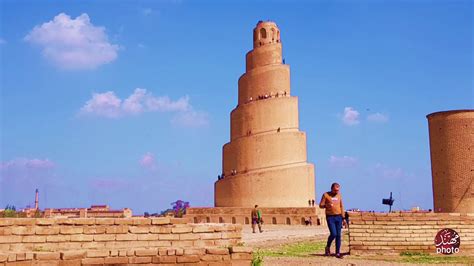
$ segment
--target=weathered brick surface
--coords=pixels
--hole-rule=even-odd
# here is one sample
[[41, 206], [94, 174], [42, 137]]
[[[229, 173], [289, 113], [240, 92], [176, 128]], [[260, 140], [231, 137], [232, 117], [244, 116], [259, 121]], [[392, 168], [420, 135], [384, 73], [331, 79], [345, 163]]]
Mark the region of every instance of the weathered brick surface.
[[34, 235], [35, 233], [35, 227], [29, 226], [17, 226], [19, 227], [15, 227], [11, 228], [11, 234], [16, 235]]
[[41, 243], [46, 242], [46, 236], [38, 236], [34, 235], [36, 236], [23, 236], [22, 238], [22, 242], [27, 243]]
[[177, 262], [180, 263], [187, 263], [198, 262], [200, 261], [200, 257], [197, 255], [185, 255], [181, 256], [178, 256], [177, 258]]
[[157, 255], [158, 251], [157, 249], [139, 249], [135, 250], [135, 255], [138, 256], [152, 256]]
[[65, 226], [64, 226], [60, 228], [60, 234], [82, 234], [83, 232], [83, 227]]
[[151, 263], [152, 261], [152, 257], [129, 257], [129, 263], [143, 264], [144, 263]]
[[138, 234], [146, 234], [150, 232], [150, 226], [130, 226], [129, 228], [129, 232], [131, 233]]
[[151, 220], [151, 224], [156, 225], [160, 225], [171, 224], [170, 218], [168, 217], [159, 217], [157, 218], [152, 218]]
[[81, 234], [77, 235], [71, 235], [70, 237], [70, 241], [75, 242], [92, 242], [94, 240], [94, 236], [92, 235], [86, 235]]
[[102, 226], [104, 227], [98, 226], [92, 226], [94, 227], [89, 226], [85, 226], [84, 228], [83, 226], [83, 233], [86, 234], [104, 234], [108, 228], [109, 227]]
[[60, 258], [60, 253], [58, 252], [37, 252], [39, 253], [34, 253], [34, 259], [39, 260], [59, 260]]
[[[221, 247], [236, 244], [241, 240], [241, 226], [229, 224], [187, 224], [188, 219], [162, 217], [158, 218], [80, 218], [36, 219], [32, 218], [22, 219], [0, 219], [0, 266], [9, 265], [62, 265], [139, 264], [145, 263], [196, 265], [231, 265], [231, 262], [250, 264], [251, 249], [240, 247], [233, 252], [228, 249]], [[464, 234], [472, 233], [468, 227]]]
[[[220, 255], [228, 255], [229, 253], [229, 249], [225, 248], [207, 248], [206, 251], [207, 254]], [[251, 253], [251, 250], [250, 251]]]
[[350, 213], [349, 239], [349, 243], [351, 254], [380, 253], [399, 253], [403, 251], [417, 251], [435, 253], [435, 247], [434, 240], [438, 231], [445, 228], [450, 228], [456, 230], [459, 234], [461, 238], [461, 244], [460, 251], [470, 253], [474, 252], [474, 216], [467, 214], [439, 213]]
[[59, 232], [60, 228], [56, 226], [54, 227], [49, 227], [39, 226], [34, 228], [35, 230], [35, 234], [38, 235], [57, 235]]
[[186, 226], [184, 227], [176, 227], [172, 228], [172, 233], [177, 234], [188, 233], [192, 232], [193, 228], [190, 226]]
[[62, 260], [80, 259], [85, 258], [87, 252], [82, 250], [78, 251], [64, 251], [60, 253], [60, 256]]
[[103, 265], [105, 261], [105, 259], [103, 258], [85, 258], [81, 260], [81, 263], [84, 265]]
[[105, 264], [127, 264], [128, 262], [128, 258], [126, 257], [108, 257], [104, 259]]

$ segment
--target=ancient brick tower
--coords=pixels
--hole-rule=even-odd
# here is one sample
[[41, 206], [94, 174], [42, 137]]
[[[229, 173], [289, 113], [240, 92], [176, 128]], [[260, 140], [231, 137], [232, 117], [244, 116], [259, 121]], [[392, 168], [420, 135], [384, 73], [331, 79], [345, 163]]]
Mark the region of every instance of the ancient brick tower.
[[440, 212], [474, 213], [474, 207], [474, 110], [453, 110], [451, 111], [437, 112], [428, 115], [430, 143], [430, 148], [433, 188], [434, 210]]
[[238, 82], [238, 105], [231, 113], [231, 141], [223, 146], [223, 164], [222, 176], [215, 184], [215, 207], [252, 207], [256, 204], [263, 207], [307, 207], [309, 199], [315, 199], [314, 165], [307, 162], [306, 137], [304, 132], [299, 131], [298, 104], [298, 97], [291, 96], [290, 85], [290, 67], [282, 61], [282, 47], [280, 37], [280, 31], [274, 22], [259, 22], [253, 32], [254, 49], [246, 54], [246, 71], [240, 78]]

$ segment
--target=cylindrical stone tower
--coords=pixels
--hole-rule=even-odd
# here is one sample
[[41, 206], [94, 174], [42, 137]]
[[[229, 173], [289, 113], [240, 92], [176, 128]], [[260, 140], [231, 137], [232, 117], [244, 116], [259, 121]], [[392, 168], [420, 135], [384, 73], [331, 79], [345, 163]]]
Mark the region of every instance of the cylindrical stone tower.
[[215, 207], [252, 207], [256, 204], [262, 207], [308, 207], [308, 200], [315, 198], [315, 188], [314, 165], [307, 162], [306, 141], [306, 136], [304, 132], [299, 131], [298, 114], [298, 98], [290, 95], [290, 66], [282, 63], [282, 47], [280, 37], [280, 31], [274, 22], [259, 22], [253, 32], [254, 49], [246, 54], [246, 72], [240, 78], [238, 82], [238, 105], [231, 113], [231, 141], [223, 146], [223, 177], [215, 183]]
[[456, 110], [450, 111], [432, 113], [427, 116], [429, 126], [430, 146], [432, 177], [434, 208], [435, 212], [441, 212], [474, 213], [474, 186], [473, 182], [474, 176], [474, 110]]

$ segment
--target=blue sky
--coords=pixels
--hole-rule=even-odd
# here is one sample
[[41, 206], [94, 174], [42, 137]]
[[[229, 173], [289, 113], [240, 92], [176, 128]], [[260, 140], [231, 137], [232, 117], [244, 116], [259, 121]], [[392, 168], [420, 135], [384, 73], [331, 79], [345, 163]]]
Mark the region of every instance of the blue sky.
[[229, 113], [237, 104], [237, 79], [245, 72], [245, 53], [252, 49], [252, 31], [258, 20], [274, 20], [280, 28], [285, 61], [291, 66], [292, 94], [299, 97], [300, 128], [307, 133], [308, 160], [316, 165], [316, 200], [335, 181], [341, 184], [346, 207], [351, 208], [386, 210], [380, 201], [392, 191], [396, 200], [394, 209], [406, 209], [416, 206], [432, 209], [432, 197], [427, 114], [444, 110], [473, 108], [473, 3], [469, 1], [303, 1], [246, 2], [187, 1], [9, 1], [1, 0], [0, 44], [1, 77], [0, 207], [10, 204], [23, 207], [34, 202], [34, 188], [40, 188], [41, 207], [79, 207], [94, 204], [108, 204], [113, 208], [131, 207], [135, 213], [160, 211], [177, 199], [189, 200], [192, 206], [213, 206], [213, 184], [221, 170], [221, 148], [229, 139], [230, 130]]

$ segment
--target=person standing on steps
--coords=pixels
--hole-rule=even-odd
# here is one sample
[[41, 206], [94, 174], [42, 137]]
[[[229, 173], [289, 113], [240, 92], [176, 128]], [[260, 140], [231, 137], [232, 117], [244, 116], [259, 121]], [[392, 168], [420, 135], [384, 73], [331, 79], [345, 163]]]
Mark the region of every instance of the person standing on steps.
[[342, 197], [340, 191], [340, 185], [337, 183], [333, 183], [331, 186], [331, 191], [327, 192], [323, 194], [320, 202], [319, 207], [325, 209], [326, 217], [327, 222], [330, 233], [325, 250], [325, 255], [328, 256], [330, 255], [330, 247], [334, 239], [336, 243], [336, 258], [343, 258], [340, 252], [341, 242], [341, 231], [342, 225], [347, 226], [345, 218], [345, 212], [342, 201]]
[[258, 205], [255, 205], [255, 206], [251, 213], [252, 223], [252, 229], [253, 233], [256, 233], [255, 230], [256, 225], [258, 225], [259, 231], [261, 234], [263, 231], [261, 227], [262, 221], [263, 223], [261, 212], [258, 208]]

